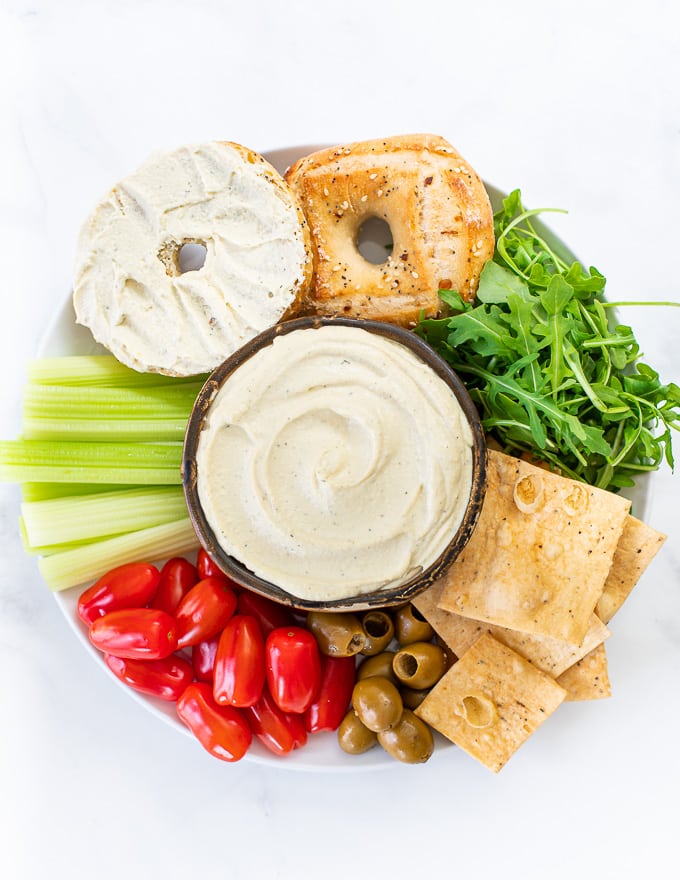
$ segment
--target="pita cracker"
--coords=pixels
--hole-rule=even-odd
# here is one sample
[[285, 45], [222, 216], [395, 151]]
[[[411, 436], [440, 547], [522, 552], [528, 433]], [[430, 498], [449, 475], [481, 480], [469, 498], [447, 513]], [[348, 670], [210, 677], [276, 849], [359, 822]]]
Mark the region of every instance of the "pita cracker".
[[650, 563], [665, 541], [667, 536], [655, 530], [641, 521], [629, 515], [625, 521], [623, 531], [615, 552], [610, 570], [604, 586], [603, 592], [597, 604], [596, 611], [601, 620], [607, 623], [620, 608]]
[[439, 580], [423, 593], [413, 598], [412, 603], [431, 625], [435, 631], [454, 653], [459, 657], [469, 649], [483, 632], [489, 632], [499, 641], [518, 653], [543, 672], [555, 678], [583, 657], [610, 636], [610, 632], [594, 613], [582, 644], [578, 646], [540, 634], [524, 633], [462, 616], [437, 607], [443, 584]]
[[438, 682], [415, 711], [416, 715], [494, 772], [498, 772], [516, 751], [556, 709], [565, 699], [566, 691], [552, 679], [488, 633], [484, 633]]
[[606, 654], [604, 644], [601, 644], [559, 676], [555, 681], [567, 691], [566, 701], [592, 700], [606, 698], [611, 696], [611, 686], [608, 671]]
[[441, 579], [443, 583], [440, 606], [446, 610], [514, 630], [547, 636], [581, 646], [589, 627], [593, 611], [602, 593], [631, 502], [620, 496], [564, 477], [505, 454], [489, 449], [486, 496], [480, 518], [466, 547]]

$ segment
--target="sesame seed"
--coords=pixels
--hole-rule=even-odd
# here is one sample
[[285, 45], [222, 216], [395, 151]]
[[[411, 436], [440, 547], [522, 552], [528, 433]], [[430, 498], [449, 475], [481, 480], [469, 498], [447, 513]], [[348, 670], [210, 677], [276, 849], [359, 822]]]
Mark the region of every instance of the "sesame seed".
[[361, 201], [364, 202], [365, 202], [368, 200], [368, 196], [365, 194], [361, 197]]
[[377, 178], [377, 174], [376, 172], [369, 174], [369, 178], [370, 180], [374, 180]]

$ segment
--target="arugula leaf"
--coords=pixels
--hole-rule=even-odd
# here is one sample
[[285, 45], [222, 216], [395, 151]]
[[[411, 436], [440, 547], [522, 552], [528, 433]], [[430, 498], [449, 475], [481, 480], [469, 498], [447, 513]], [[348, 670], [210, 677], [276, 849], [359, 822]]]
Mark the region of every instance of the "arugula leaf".
[[465, 302], [456, 291], [439, 291], [452, 313], [446, 318], [421, 320], [416, 329], [462, 377], [481, 415], [485, 429], [508, 453], [527, 453], [546, 461], [569, 476], [613, 491], [632, 485], [638, 473], [657, 469], [664, 460], [673, 468], [672, 430], [680, 430], [680, 386], [662, 383], [656, 371], [639, 360], [639, 346], [631, 327], [610, 321], [604, 294], [606, 279], [596, 268], [568, 261], [551, 246], [533, 218], [541, 211], [524, 209], [519, 189], [512, 191], [494, 217], [496, 250], [481, 272], [476, 304]]

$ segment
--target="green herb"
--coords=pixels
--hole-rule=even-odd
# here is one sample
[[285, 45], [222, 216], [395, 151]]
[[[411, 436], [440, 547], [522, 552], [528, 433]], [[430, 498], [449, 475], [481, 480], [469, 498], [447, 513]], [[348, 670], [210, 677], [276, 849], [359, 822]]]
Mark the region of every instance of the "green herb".
[[477, 305], [464, 302], [455, 291], [439, 291], [454, 313], [451, 317], [420, 320], [417, 330], [459, 373], [479, 409], [486, 431], [510, 454], [530, 453], [572, 477], [611, 491], [633, 484], [638, 473], [657, 469], [664, 459], [673, 468], [671, 430], [680, 428], [680, 389], [675, 383], [662, 384], [656, 371], [640, 361], [638, 344], [631, 328], [608, 321], [612, 304], [604, 300], [605, 277], [592, 267], [588, 270], [559, 252], [531, 219], [540, 212], [524, 210], [518, 189], [508, 196], [494, 218], [496, 247], [493, 259], [486, 264], [480, 276]]

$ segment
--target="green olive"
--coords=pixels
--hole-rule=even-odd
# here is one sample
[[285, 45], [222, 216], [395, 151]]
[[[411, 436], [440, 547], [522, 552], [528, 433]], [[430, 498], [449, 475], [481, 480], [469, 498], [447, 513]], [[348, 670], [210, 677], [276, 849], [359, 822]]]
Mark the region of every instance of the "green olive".
[[388, 679], [380, 676], [372, 676], [356, 682], [352, 694], [352, 705], [355, 712], [364, 725], [370, 730], [376, 732], [383, 731], [397, 723], [403, 711], [403, 703], [397, 687]]
[[433, 637], [434, 631], [431, 626], [414, 606], [410, 603], [399, 608], [395, 614], [395, 632], [398, 642], [403, 646], [416, 642], [427, 641]]
[[361, 680], [373, 676], [379, 676], [387, 678], [394, 684], [397, 684], [398, 680], [393, 670], [393, 660], [395, 655], [395, 651], [386, 651], [377, 655], [369, 657], [360, 664], [357, 671], [357, 680]]
[[428, 688], [424, 689], [416, 689], [405, 686], [399, 688], [402, 700], [404, 706], [412, 710], [418, 707], [428, 694], [430, 692]]
[[307, 627], [315, 636], [321, 653], [328, 656], [339, 657], [355, 656], [363, 649], [366, 639], [363, 628], [357, 616], [349, 613], [341, 613], [310, 611], [307, 616]]
[[434, 749], [434, 741], [432, 733], [429, 727], [409, 709], [404, 709], [400, 720], [392, 727], [377, 734], [378, 742], [391, 756], [400, 761], [413, 764], [426, 762], [432, 754]]
[[361, 621], [365, 634], [366, 640], [361, 653], [370, 656], [377, 655], [385, 650], [394, 637], [394, 625], [391, 617], [387, 612], [377, 609], [365, 612], [362, 616]]
[[361, 721], [354, 711], [350, 710], [345, 716], [338, 728], [337, 735], [340, 748], [347, 753], [355, 755], [361, 754], [369, 750], [377, 744], [377, 737], [376, 733], [368, 729]]
[[401, 683], [415, 689], [425, 689], [431, 687], [445, 674], [447, 661], [445, 653], [442, 648], [430, 642], [415, 642], [397, 651], [393, 659], [393, 671]]

